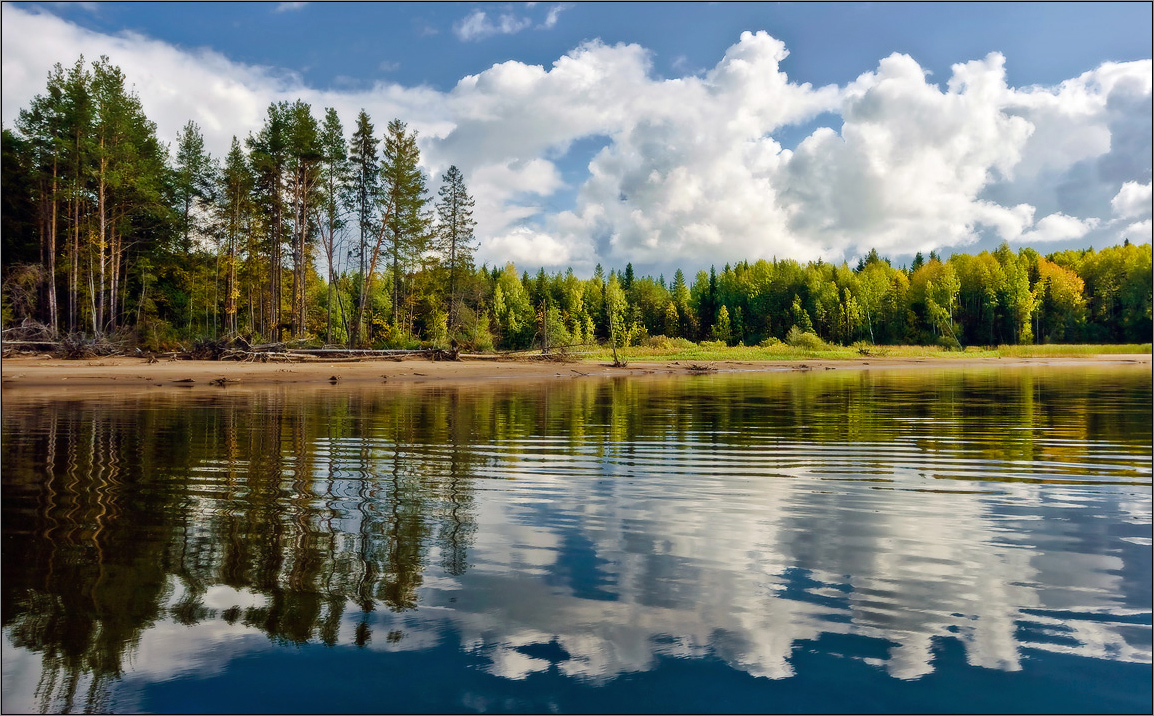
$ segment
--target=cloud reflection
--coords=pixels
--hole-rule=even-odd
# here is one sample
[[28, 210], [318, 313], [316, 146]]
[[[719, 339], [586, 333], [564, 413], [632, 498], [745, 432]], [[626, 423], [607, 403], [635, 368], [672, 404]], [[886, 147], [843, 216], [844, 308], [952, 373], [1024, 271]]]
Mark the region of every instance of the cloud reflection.
[[[1101, 433], [1101, 381], [1013, 374], [993, 381], [956, 372], [928, 391], [918, 381], [893, 375], [805, 380], [716, 376], [706, 390], [693, 381], [580, 382], [536, 390], [436, 390], [425, 393], [220, 397], [196, 406], [148, 396], [133, 410], [106, 411], [86, 403], [5, 410], [5, 533], [19, 549], [5, 555], [4, 700], [24, 704], [29, 689], [43, 696], [40, 710], [55, 710], [78, 693], [53, 673], [70, 669], [131, 701], [132, 685], [214, 675], [234, 661], [296, 642], [414, 654], [453, 648], [491, 676], [517, 681], [552, 671], [590, 687], [658, 667], [659, 661], [715, 658], [748, 675], [779, 680], [797, 675], [799, 653], [827, 649], [906, 681], [934, 673], [942, 640], [957, 640], [969, 666], [1014, 673], [1031, 653], [1042, 652], [1137, 664], [1151, 664], [1149, 593], [1149, 412], [1116, 410], [1117, 421]], [[958, 404], [996, 393], [1000, 424], [956, 410]], [[190, 452], [159, 464], [160, 442], [179, 435]], [[1045, 403], [1059, 394], [1034, 388], [1053, 379], [1066, 383], [1062, 412]], [[99, 576], [125, 560], [135, 567]], [[73, 622], [71, 635], [49, 625]]]

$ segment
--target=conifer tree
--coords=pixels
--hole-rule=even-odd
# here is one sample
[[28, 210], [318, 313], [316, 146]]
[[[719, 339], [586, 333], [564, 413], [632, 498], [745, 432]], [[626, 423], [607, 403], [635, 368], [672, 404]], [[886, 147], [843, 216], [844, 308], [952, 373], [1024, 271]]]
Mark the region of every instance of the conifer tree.
[[[59, 227], [62, 223], [60, 213], [68, 145], [65, 76], [62, 67], [58, 62], [49, 75], [46, 94], [36, 96], [28, 109], [21, 109], [16, 126], [27, 140], [30, 168], [37, 184], [41, 262], [46, 268], [45, 286], [48, 302], [48, 324], [55, 335], [59, 330], [56, 278], [56, 258]], [[4, 233], [6, 244], [14, 239], [7, 223], [13, 214], [6, 202], [3, 214], [6, 223]], [[13, 177], [12, 164], [6, 155], [4, 177], [6, 183]], [[5, 199], [9, 200], [9, 193], [5, 191]]]
[[476, 223], [473, 218], [474, 201], [467, 191], [462, 174], [454, 164], [443, 176], [436, 209], [439, 222], [437, 238], [438, 249], [444, 258], [449, 273], [448, 322], [450, 334], [456, 326], [458, 295], [458, 278], [466, 272], [472, 269], [473, 231]]
[[[238, 279], [238, 266], [241, 237], [250, 233], [252, 201], [251, 196], [255, 181], [238, 139], [234, 136], [220, 178], [218, 207], [223, 231], [225, 261], [223, 270], [225, 280], [224, 303], [224, 325], [226, 334], [236, 334], [238, 330], [238, 300], [241, 294]], [[250, 289], [250, 309], [253, 302]]]
[[358, 115], [349, 147], [350, 179], [349, 196], [350, 204], [357, 218], [359, 239], [357, 249], [359, 272], [359, 282], [357, 314], [349, 335], [349, 346], [358, 344], [362, 330], [363, 303], [367, 296], [369, 279], [369, 239], [376, 234], [375, 210], [379, 200], [380, 180], [380, 162], [378, 150], [379, 140], [375, 135], [375, 128], [363, 108]]
[[294, 224], [292, 257], [293, 263], [291, 330], [293, 335], [298, 335], [307, 329], [306, 294], [307, 280], [312, 263], [313, 231], [314, 224], [310, 210], [319, 199], [316, 195], [322, 157], [319, 139], [319, 128], [308, 104], [298, 100], [290, 107], [288, 129], [290, 182]]
[[[319, 222], [322, 241], [326, 255], [328, 294], [327, 304], [326, 341], [332, 344], [332, 315], [334, 288], [337, 272], [335, 265], [337, 234], [344, 226], [345, 222], [340, 209], [342, 194], [350, 177], [350, 162], [342, 124], [335, 109], [327, 107], [319, 141], [322, 165], [321, 170], [321, 181], [323, 220]], [[342, 299], [338, 291], [337, 299], [346, 332], [348, 328]]]
[[[427, 197], [425, 179], [419, 167], [419, 151], [416, 141], [416, 132], [409, 132], [405, 123], [395, 118], [389, 123], [385, 136], [381, 174], [382, 232], [385, 238], [387, 255], [392, 266], [393, 296], [393, 326], [406, 336], [412, 333], [412, 308], [406, 278], [407, 271], [429, 248], [430, 215], [426, 209]], [[402, 306], [408, 310], [403, 315]]]
[[264, 125], [256, 135], [250, 135], [247, 142], [256, 179], [256, 195], [264, 229], [264, 241], [268, 272], [268, 291], [261, 307], [260, 333], [275, 339], [280, 329], [283, 258], [283, 242], [285, 231], [285, 177], [287, 170], [289, 143], [288, 131], [289, 107], [287, 102], [269, 104]]
[[199, 126], [191, 119], [178, 134], [175, 162], [174, 188], [177, 202], [181, 213], [181, 233], [186, 248], [190, 245], [191, 235], [196, 227], [195, 213], [198, 207], [206, 206], [213, 197], [215, 170], [210, 156], [206, 150], [203, 136]]

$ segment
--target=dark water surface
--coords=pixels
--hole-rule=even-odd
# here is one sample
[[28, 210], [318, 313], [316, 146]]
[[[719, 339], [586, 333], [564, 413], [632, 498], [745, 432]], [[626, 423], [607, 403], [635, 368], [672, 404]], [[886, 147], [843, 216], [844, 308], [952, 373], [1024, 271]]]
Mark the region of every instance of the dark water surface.
[[3, 409], [3, 707], [5, 711], [288, 712], [1149, 712], [1151, 708], [1151, 375], [1148, 367], [742, 374], [454, 387], [166, 390], [57, 399], [5, 397]]

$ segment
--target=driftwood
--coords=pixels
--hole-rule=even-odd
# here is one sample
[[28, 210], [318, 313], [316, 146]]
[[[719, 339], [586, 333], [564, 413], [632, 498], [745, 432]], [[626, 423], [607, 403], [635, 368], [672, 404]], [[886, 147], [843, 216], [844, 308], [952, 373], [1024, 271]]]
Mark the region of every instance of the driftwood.
[[450, 348], [396, 349], [358, 349], [338, 347], [306, 348], [303, 340], [253, 344], [240, 335], [227, 338], [198, 340], [189, 347], [179, 345], [179, 350], [149, 351], [129, 347], [132, 342], [127, 334], [91, 338], [78, 334], [63, 336], [55, 334], [48, 326], [26, 319], [21, 325], [4, 329], [2, 335], [3, 355], [10, 356], [19, 353], [49, 353], [62, 358], [81, 359], [111, 356], [135, 356], [152, 363], [162, 361], [203, 360], [292, 363], [321, 362], [356, 362], [380, 360], [404, 361], [410, 359], [442, 360], [529, 361], [572, 362], [587, 351], [576, 350], [593, 344], [579, 344], [555, 347], [545, 353], [538, 348], [490, 353], [463, 353], [456, 341], [451, 341]]

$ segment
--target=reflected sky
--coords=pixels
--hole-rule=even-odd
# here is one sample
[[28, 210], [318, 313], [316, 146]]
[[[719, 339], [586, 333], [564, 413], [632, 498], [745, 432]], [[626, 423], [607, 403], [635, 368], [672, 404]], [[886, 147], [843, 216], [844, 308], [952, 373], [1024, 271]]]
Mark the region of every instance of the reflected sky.
[[[1151, 694], [1151, 381], [1148, 369], [951, 370], [900, 373], [726, 375], [397, 391], [236, 392], [4, 403], [3, 697], [5, 711], [357, 710], [386, 711], [712, 711], [1079, 710], [1148, 710]], [[362, 686], [337, 700], [315, 678], [285, 679], [284, 670], [344, 674]]]

